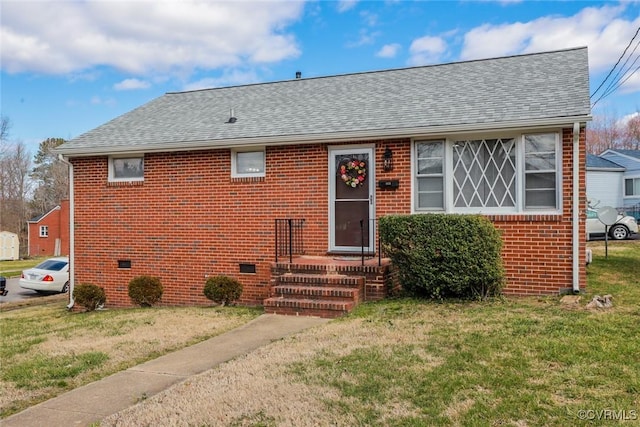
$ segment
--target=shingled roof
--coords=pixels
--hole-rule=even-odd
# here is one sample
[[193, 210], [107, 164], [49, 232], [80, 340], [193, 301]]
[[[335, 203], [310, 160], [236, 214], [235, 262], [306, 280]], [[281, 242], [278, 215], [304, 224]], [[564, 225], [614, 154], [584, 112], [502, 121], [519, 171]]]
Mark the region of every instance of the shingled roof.
[[[70, 156], [142, 151], [186, 150], [245, 145], [297, 143], [425, 135], [447, 132], [563, 124], [589, 120], [590, 110], [587, 48], [576, 48], [550, 52], [409, 68], [193, 91], [166, 94], [58, 147], [57, 152]], [[231, 109], [238, 120], [228, 124]]]

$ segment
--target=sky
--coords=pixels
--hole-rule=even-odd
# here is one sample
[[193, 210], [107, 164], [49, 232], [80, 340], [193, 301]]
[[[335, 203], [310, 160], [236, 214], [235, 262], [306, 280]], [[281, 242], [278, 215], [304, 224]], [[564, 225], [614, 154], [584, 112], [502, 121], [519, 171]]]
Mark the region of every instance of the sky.
[[[71, 139], [168, 92], [172, 92], [294, 79], [297, 70], [305, 78], [446, 63], [587, 46], [589, 51], [590, 80], [594, 115], [605, 114], [622, 120], [640, 112], [640, 34], [629, 44], [640, 27], [640, 0], [616, 1], [525, 1], [514, 0], [412, 1], [397, 0], [283, 1], [99, 0], [0, 0], [0, 77], [1, 113], [11, 121], [9, 141], [23, 142], [34, 155], [40, 142], [48, 138]], [[627, 54], [615, 65], [627, 47]], [[598, 89], [613, 68], [608, 80]]]

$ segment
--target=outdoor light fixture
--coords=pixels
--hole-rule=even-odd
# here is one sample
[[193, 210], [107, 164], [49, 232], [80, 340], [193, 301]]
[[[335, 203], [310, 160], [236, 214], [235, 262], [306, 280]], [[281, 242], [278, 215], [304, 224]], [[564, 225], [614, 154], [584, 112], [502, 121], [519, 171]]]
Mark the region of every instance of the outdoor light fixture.
[[383, 159], [383, 167], [384, 171], [388, 172], [393, 170], [393, 162], [392, 155], [393, 157], [392, 150], [388, 147], [387, 147], [384, 152]]

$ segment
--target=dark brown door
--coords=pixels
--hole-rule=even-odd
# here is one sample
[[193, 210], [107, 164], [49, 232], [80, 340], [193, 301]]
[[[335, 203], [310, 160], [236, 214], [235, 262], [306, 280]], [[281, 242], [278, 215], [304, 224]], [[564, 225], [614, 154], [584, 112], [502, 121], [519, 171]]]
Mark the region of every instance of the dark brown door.
[[359, 253], [364, 246], [365, 251], [372, 251], [373, 230], [374, 226], [371, 220], [374, 211], [373, 188], [373, 165], [371, 161], [373, 154], [372, 148], [335, 148], [330, 150], [330, 169], [331, 239], [331, 251], [342, 252], [354, 252]]

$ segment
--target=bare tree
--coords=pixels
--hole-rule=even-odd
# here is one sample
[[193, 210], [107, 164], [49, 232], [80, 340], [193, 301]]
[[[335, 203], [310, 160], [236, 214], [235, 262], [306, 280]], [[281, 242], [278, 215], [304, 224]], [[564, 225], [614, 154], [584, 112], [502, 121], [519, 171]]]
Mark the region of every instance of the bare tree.
[[61, 200], [68, 198], [68, 193], [69, 177], [67, 165], [58, 160], [57, 156], [51, 151], [66, 141], [61, 138], [48, 138], [40, 143], [39, 149], [34, 158], [34, 167], [30, 176], [33, 180], [36, 187], [33, 196], [32, 208], [34, 215], [44, 214], [59, 204]]
[[621, 148], [633, 150], [640, 150], [640, 112], [636, 112], [636, 114], [627, 121], [624, 127], [622, 142]]
[[21, 142], [13, 144], [7, 144], [0, 160], [0, 200], [2, 205], [1, 209], [0, 226], [1, 230], [6, 230], [19, 234], [21, 251], [26, 250], [27, 244], [27, 221], [29, 213], [27, 202], [30, 191], [30, 187], [29, 172], [31, 163], [30, 160], [30, 154], [27, 150], [25, 144]]
[[603, 115], [596, 115], [593, 120], [587, 128], [586, 139], [586, 148], [588, 153], [597, 155], [610, 148], [618, 148], [621, 140], [622, 132], [619, 122], [615, 114], [610, 114], [605, 112]]
[[4, 115], [0, 115], [0, 143], [4, 143], [8, 137], [9, 136], [9, 132], [11, 125], [10, 121], [8, 117]]

